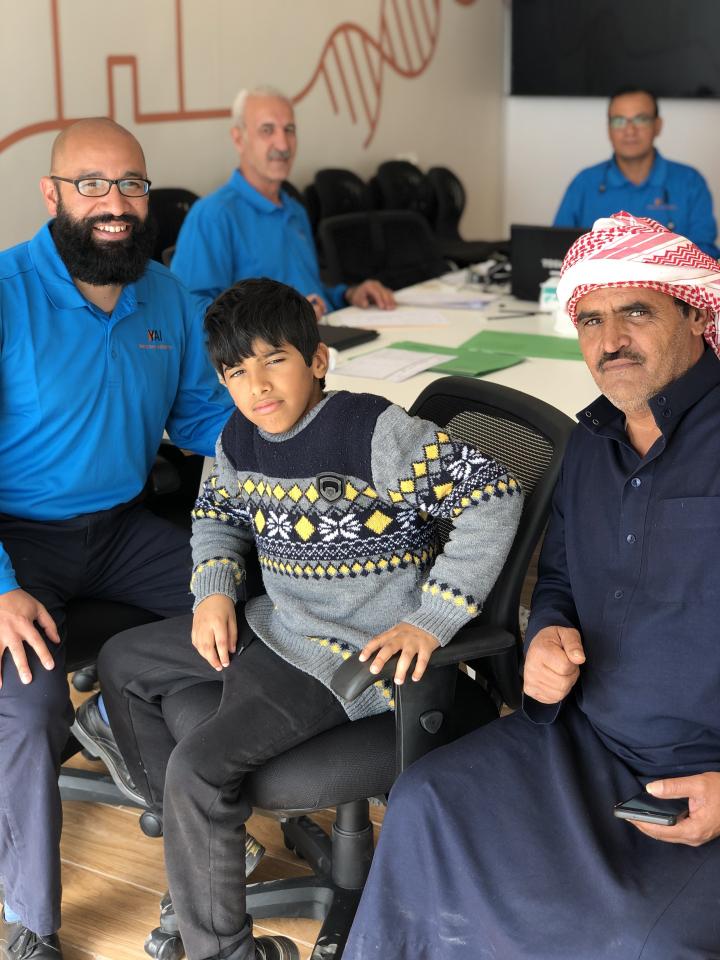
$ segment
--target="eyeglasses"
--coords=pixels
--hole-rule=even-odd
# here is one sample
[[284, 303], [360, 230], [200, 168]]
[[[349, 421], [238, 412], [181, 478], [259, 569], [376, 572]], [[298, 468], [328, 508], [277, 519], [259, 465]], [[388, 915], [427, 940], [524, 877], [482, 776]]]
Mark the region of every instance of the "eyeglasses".
[[140, 178], [107, 179], [103, 178], [87, 178], [73, 179], [51, 175], [51, 179], [73, 184], [78, 192], [83, 196], [91, 198], [97, 198], [105, 196], [109, 193], [113, 185], [116, 185], [121, 195], [132, 198], [138, 198], [147, 195], [152, 181]]
[[647, 126], [651, 124], [656, 120], [656, 116], [645, 114], [639, 114], [633, 117], [617, 116], [609, 116], [609, 127], [612, 129], [623, 129], [629, 124], [636, 126]]

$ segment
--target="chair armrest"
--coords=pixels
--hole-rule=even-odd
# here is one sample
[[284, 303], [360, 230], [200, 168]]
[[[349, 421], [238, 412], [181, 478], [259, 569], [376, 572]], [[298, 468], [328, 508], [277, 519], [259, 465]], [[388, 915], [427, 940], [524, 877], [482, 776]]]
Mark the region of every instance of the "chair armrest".
[[[515, 647], [516, 643], [515, 637], [507, 631], [494, 626], [470, 623], [459, 632], [449, 644], [433, 652], [429, 664], [431, 668], [444, 666], [477, 659], [502, 653]], [[345, 700], [352, 701], [378, 680], [393, 679], [399, 654], [388, 660], [379, 674], [371, 674], [369, 668], [372, 661], [359, 662], [358, 654], [354, 654], [340, 665], [334, 674], [331, 683], [332, 690]]]

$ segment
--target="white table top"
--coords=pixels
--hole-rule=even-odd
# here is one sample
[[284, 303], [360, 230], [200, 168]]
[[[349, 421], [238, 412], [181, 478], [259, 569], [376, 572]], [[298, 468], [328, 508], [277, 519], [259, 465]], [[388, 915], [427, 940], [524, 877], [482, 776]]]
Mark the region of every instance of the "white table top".
[[[500, 296], [484, 309], [431, 309], [449, 318], [448, 325], [380, 328], [380, 338], [355, 348], [343, 351], [339, 354], [337, 371], [327, 376], [327, 389], [343, 389], [382, 395], [407, 409], [427, 385], [443, 375], [430, 370], [398, 383], [377, 379], [342, 376], [341, 365], [347, 359], [405, 339], [450, 347], [458, 345], [482, 330], [544, 334], [553, 334], [553, 315], [548, 313], [500, 320], [485, 319], [514, 309], [532, 311], [538, 309], [536, 304], [515, 300], [508, 295]], [[529, 358], [518, 365], [484, 375], [483, 379], [512, 387], [537, 397], [558, 408], [573, 419], [579, 410], [598, 396], [599, 391], [583, 361]], [[325, 322], [342, 325], [345, 316], [359, 313], [354, 307], [332, 313]], [[457, 290], [457, 286], [445, 288], [440, 281], [429, 281], [413, 289]]]

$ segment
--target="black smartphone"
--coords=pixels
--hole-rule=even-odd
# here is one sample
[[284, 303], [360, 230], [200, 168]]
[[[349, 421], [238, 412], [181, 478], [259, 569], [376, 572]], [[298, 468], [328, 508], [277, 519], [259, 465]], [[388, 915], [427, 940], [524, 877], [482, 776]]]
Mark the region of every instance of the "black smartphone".
[[688, 798], [674, 798], [670, 799], [656, 798], [646, 792], [642, 792], [625, 801], [615, 804], [613, 811], [615, 816], [622, 819], [627, 819], [672, 826], [689, 815]]

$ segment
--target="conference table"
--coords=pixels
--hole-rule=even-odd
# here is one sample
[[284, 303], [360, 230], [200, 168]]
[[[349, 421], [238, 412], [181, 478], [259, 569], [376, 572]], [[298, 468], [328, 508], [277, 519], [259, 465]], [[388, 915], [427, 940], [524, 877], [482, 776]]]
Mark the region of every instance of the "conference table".
[[[427, 385], [445, 374], [428, 370], [400, 382], [368, 377], [347, 376], [343, 374], [343, 364], [350, 359], [406, 340], [449, 347], [458, 346], [482, 330], [512, 333], [554, 335], [554, 314], [539, 312], [537, 303], [516, 300], [508, 294], [498, 293], [492, 301], [482, 308], [432, 307], [406, 307], [414, 312], [425, 309], [444, 316], [447, 325], [377, 326], [380, 335], [376, 340], [339, 352], [335, 369], [326, 376], [327, 388], [380, 394], [407, 409]], [[519, 364], [482, 375], [489, 381], [506, 385], [541, 399], [572, 417], [599, 394], [584, 361], [577, 360], [528, 357]], [[347, 308], [332, 313], [323, 321], [332, 325], [344, 325], [349, 318], [355, 324], [367, 317], [366, 327], [373, 328], [377, 311], [365, 312], [355, 308]], [[458, 281], [445, 283], [442, 279], [426, 282], [397, 293], [400, 299], [417, 291], [455, 294], [458, 290]], [[487, 296], [481, 289], [475, 288], [478, 299]], [[392, 323], [392, 312], [382, 319]]]

